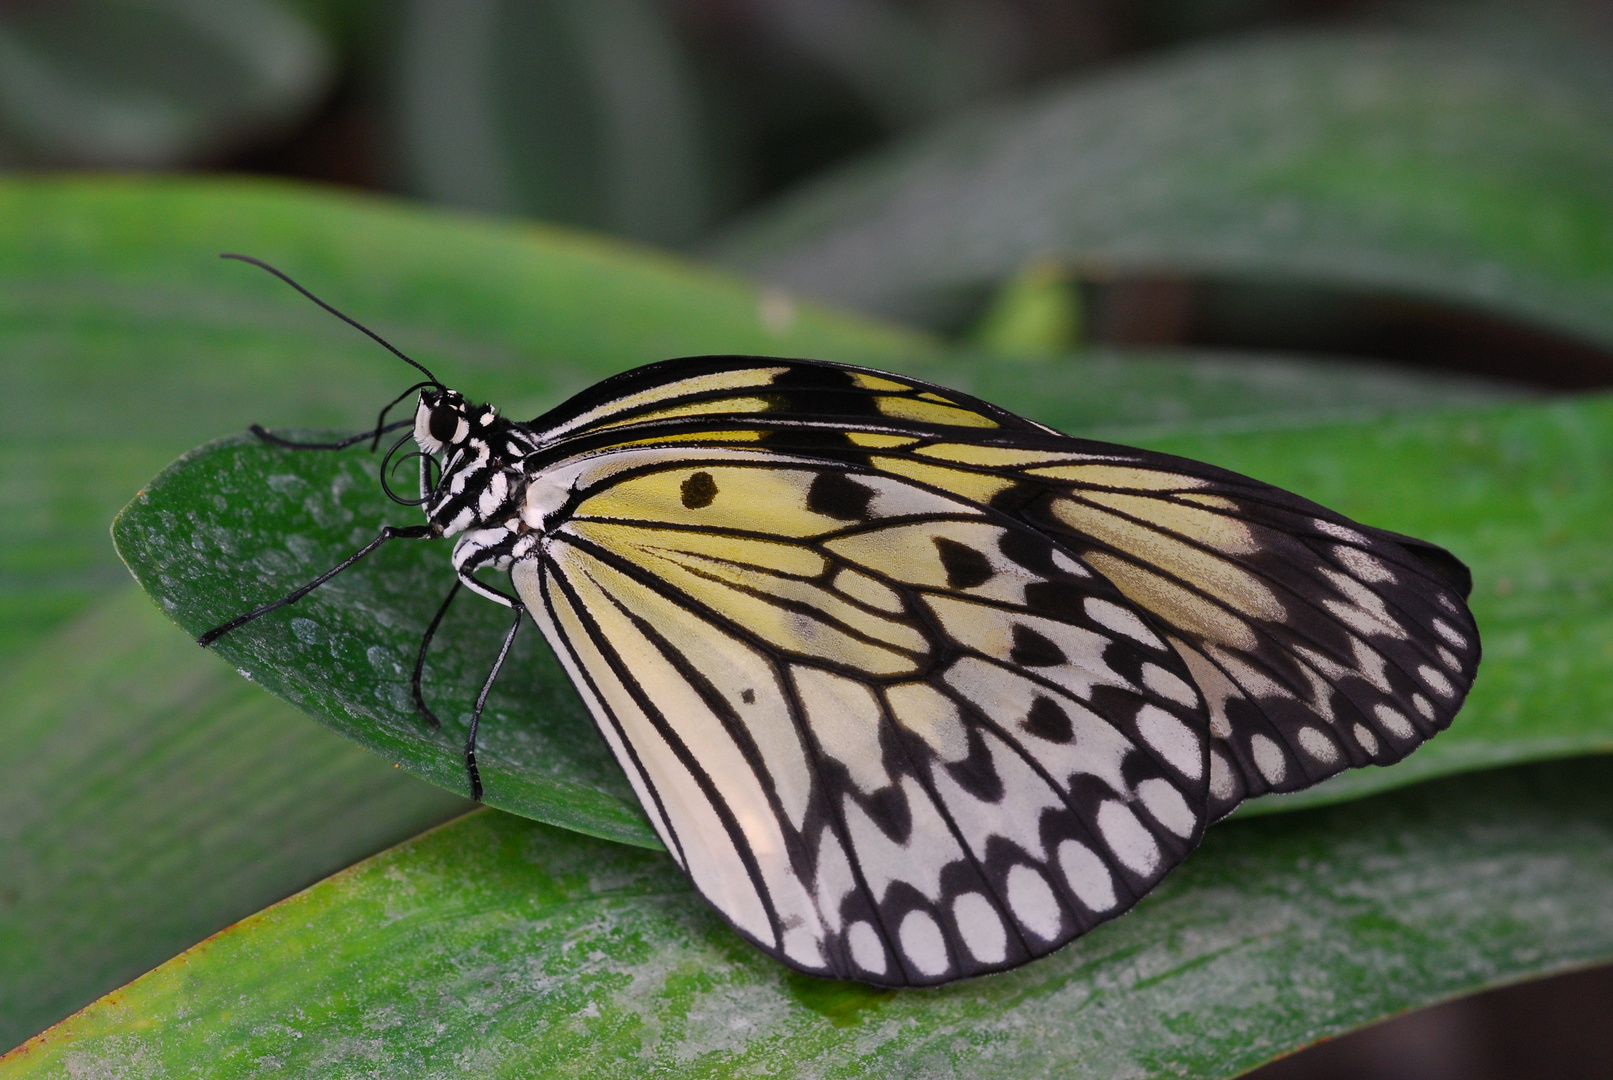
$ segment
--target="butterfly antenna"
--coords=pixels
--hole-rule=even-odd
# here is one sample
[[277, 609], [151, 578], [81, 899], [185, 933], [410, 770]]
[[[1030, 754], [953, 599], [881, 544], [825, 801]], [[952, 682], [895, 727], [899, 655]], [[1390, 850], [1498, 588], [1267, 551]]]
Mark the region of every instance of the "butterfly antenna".
[[220, 258], [244, 262], [260, 268], [278, 278], [326, 311], [362, 332], [396, 356], [425, 374], [433, 386], [443, 390], [443, 385], [427, 368], [404, 353], [375, 332], [321, 299], [280, 270], [256, 258], [236, 253], [221, 253]]

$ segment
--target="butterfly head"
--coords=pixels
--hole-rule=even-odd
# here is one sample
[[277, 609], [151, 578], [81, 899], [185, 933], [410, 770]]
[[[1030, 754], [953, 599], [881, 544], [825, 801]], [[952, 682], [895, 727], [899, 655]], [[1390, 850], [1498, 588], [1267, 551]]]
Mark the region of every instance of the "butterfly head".
[[456, 391], [445, 388], [428, 387], [421, 391], [414, 426], [414, 439], [425, 454], [436, 454], [462, 448], [475, 433], [485, 433], [494, 423], [496, 412], [490, 405], [473, 405]]

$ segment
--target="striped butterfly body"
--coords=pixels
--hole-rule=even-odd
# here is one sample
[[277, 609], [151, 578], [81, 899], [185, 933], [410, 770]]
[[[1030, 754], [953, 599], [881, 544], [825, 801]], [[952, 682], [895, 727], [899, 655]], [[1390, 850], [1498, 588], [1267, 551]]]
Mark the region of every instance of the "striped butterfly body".
[[[526, 613], [537, 623], [572, 679], [671, 855], [727, 921], [756, 946], [799, 971], [890, 986], [933, 984], [1009, 968], [1046, 953], [1128, 909], [1246, 797], [1302, 789], [1351, 766], [1393, 763], [1452, 722], [1480, 661], [1464, 566], [1439, 547], [1355, 523], [1290, 493], [1208, 465], [1063, 435], [966, 395], [897, 375], [814, 361], [732, 356], [667, 360], [609, 379], [529, 424], [508, 421], [435, 382], [421, 386], [411, 434], [420, 451], [422, 526], [392, 527], [332, 575], [390, 537], [454, 537], [455, 583], [512, 608], [515, 619], [473, 714], [466, 761], [476, 795], [475, 726], [488, 689]], [[331, 575], [210, 633], [203, 643], [316, 587]], [[491, 589], [475, 572], [507, 571], [512, 590]]]

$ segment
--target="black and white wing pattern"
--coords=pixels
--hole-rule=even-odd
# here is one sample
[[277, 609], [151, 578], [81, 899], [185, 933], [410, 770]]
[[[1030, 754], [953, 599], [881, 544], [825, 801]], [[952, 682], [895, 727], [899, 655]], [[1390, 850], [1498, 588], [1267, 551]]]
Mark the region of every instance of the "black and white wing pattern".
[[744, 936], [803, 970], [891, 985], [934, 983], [1011, 966], [1047, 952], [1129, 906], [1197, 843], [1205, 824], [1208, 765], [1203, 702], [1178, 654], [1131, 611], [1120, 592], [1033, 530], [993, 512], [895, 478], [753, 452], [629, 450], [589, 457], [567, 481], [579, 500], [568, 520], [546, 538], [541, 558], [516, 564], [515, 581], [593, 709], [662, 838], [700, 890]]
[[661, 837], [701, 891], [747, 939], [799, 970], [887, 985], [931, 984], [1018, 965], [1126, 910], [1196, 845], [1206, 825], [1254, 794], [1299, 789], [1351, 765], [1393, 762], [1450, 722], [1473, 680], [1479, 647], [1459, 562], [1431, 545], [1367, 528], [1279, 489], [1196, 462], [1067, 437], [962, 394], [894, 375], [806, 361], [710, 356], [655, 364], [606, 382], [527, 426], [542, 449], [528, 461], [527, 505], [544, 520], [543, 539], [512, 567], [514, 583], [578, 686]]

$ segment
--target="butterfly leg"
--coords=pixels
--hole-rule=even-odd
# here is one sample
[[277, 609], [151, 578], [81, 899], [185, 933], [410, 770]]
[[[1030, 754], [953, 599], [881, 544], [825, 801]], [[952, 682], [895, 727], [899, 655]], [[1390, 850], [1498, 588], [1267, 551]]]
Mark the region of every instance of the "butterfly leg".
[[526, 609], [517, 599], [511, 605], [514, 610], [514, 618], [505, 636], [500, 650], [475, 702], [471, 718], [465, 749], [465, 762], [473, 800], [482, 801], [482, 787], [476, 762], [475, 751], [478, 726], [488, 696], [509, 653]]
[[512, 609], [515, 616], [474, 706], [465, 748], [466, 768], [473, 800], [481, 801], [482, 788], [475, 758], [475, 748], [479, 721], [492, 687], [508, 655], [526, 609], [520, 599], [477, 580], [473, 574], [480, 568], [507, 569], [517, 544], [522, 540], [522, 530], [514, 528], [497, 527], [465, 533], [456, 543], [452, 558], [459, 584], [480, 596]]
[[437, 535], [433, 526], [425, 524], [413, 526], [384, 526], [377, 538], [322, 575], [278, 600], [242, 615], [208, 631], [198, 638], [198, 644], [206, 648], [224, 635], [257, 618], [279, 608], [296, 602], [391, 539], [430, 539]]
[[457, 579], [446, 596], [423, 634], [411, 680], [411, 691], [417, 710], [433, 729], [440, 729], [441, 723], [439, 719], [426, 703], [423, 696], [422, 685], [423, 669], [431, 642], [463, 583]]

